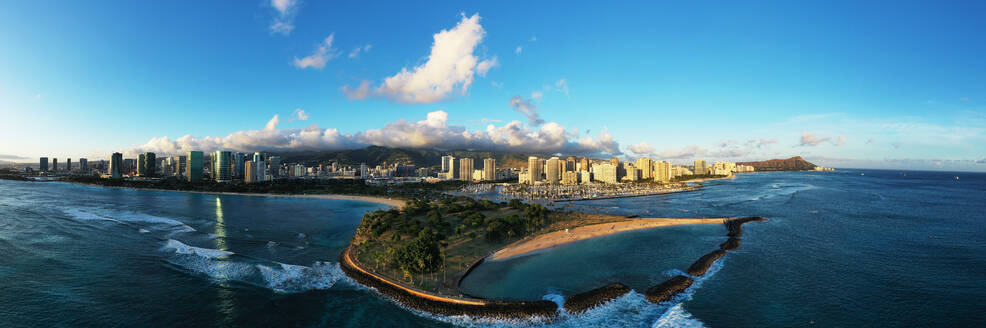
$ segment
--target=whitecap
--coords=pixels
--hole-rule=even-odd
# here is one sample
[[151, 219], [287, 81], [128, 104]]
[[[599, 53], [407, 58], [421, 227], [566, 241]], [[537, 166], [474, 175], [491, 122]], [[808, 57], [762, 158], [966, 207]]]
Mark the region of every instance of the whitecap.
[[265, 282], [265, 287], [279, 292], [290, 293], [312, 290], [321, 290], [330, 288], [345, 275], [342, 271], [338, 264], [326, 262], [316, 262], [310, 267], [280, 263], [276, 263], [276, 266], [270, 266], [258, 264], [256, 267], [263, 278]]
[[137, 232], [144, 234], [151, 232], [145, 229], [141, 228], [137, 230], [139, 231]]
[[660, 328], [681, 327], [690, 328], [698, 328], [705, 327], [701, 321], [695, 318], [689, 313], [682, 308], [682, 304], [678, 303], [670, 308], [654, 323], [653, 328]]
[[191, 246], [170, 238], [162, 249], [165, 250], [174, 250], [175, 254], [194, 255], [210, 259], [214, 259], [229, 256], [235, 253], [228, 251]]

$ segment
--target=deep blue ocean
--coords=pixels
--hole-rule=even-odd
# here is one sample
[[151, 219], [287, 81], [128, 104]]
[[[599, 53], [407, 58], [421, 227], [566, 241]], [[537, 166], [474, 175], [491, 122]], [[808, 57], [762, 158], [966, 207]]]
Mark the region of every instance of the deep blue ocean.
[[703, 191], [657, 196], [571, 203], [566, 207], [615, 214], [637, 214], [643, 217], [714, 217], [765, 216], [770, 221], [745, 224], [742, 246], [723, 258], [688, 290], [667, 304], [650, 304], [641, 291], [674, 275], [727, 238], [721, 225], [662, 228], [618, 234], [574, 243], [519, 258], [483, 263], [462, 284], [469, 294], [506, 299], [548, 299], [560, 302], [567, 296], [612, 282], [623, 282], [637, 291], [581, 315], [562, 313], [558, 321], [490, 321], [461, 317], [439, 317], [408, 310], [347, 279], [338, 268], [337, 257], [355, 231], [362, 214], [385, 206], [353, 201], [217, 195], [104, 188], [58, 183], [0, 182], [0, 327], [217, 327], [234, 326], [287, 327], [398, 327], [470, 325], [482, 326], [641, 327], [976, 327], [986, 322], [986, 174], [863, 170], [840, 170], [835, 172], [753, 173], [708, 183]]

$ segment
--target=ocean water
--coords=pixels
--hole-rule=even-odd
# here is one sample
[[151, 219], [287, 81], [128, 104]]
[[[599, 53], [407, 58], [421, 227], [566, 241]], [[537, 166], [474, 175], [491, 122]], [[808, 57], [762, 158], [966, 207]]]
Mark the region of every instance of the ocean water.
[[694, 327], [886, 326], [891, 327], [980, 326], [986, 319], [986, 174], [846, 170], [824, 173], [757, 173], [709, 183], [704, 191], [658, 196], [570, 203], [576, 207], [621, 214], [668, 217], [766, 216], [770, 221], [745, 224], [742, 248], [727, 255], [683, 294], [667, 304], [652, 304], [643, 299], [643, 289], [670, 277], [725, 239], [722, 226], [671, 227], [626, 233], [574, 243], [516, 259], [484, 263], [462, 283], [468, 293], [508, 299], [547, 299], [562, 303], [566, 296], [619, 280], [636, 291], [581, 315], [562, 313], [557, 321], [527, 320], [509, 321], [433, 316], [403, 308], [344, 277], [335, 261], [364, 214], [384, 206], [354, 201], [212, 195], [140, 190], [111, 189], [67, 184], [0, 181], [0, 327], [155, 326], [401, 327], [434, 326]]

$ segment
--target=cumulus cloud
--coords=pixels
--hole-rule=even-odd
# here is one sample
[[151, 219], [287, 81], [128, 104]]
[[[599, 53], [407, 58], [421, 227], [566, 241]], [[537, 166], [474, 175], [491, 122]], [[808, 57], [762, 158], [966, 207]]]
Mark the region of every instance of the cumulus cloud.
[[294, 57], [294, 66], [300, 69], [311, 68], [319, 69], [320, 70], [325, 67], [326, 62], [338, 56], [338, 51], [332, 47], [334, 39], [334, 34], [330, 34], [316, 49], [311, 55], [301, 58]]
[[300, 108], [298, 108], [293, 111], [291, 121], [299, 120], [302, 121], [308, 120], [310, 116], [307, 112]]
[[778, 143], [776, 138], [766, 139], [761, 138], [758, 143], [757, 146], [759, 148], [769, 147], [770, 145]]
[[816, 146], [822, 143], [831, 140], [827, 137], [817, 137], [814, 133], [803, 131], [800, 141], [800, 146]]
[[517, 46], [515, 50], [515, 54], [518, 55], [520, 55], [522, 53], [523, 49], [523, 47], [521, 46]]
[[839, 136], [835, 142], [834, 141], [834, 145], [837, 147], [840, 147], [846, 144], [847, 140], [845, 136]]
[[465, 94], [477, 75], [483, 77], [492, 68], [498, 65], [497, 57], [482, 60], [474, 53], [486, 34], [479, 22], [481, 17], [477, 14], [467, 18], [463, 13], [461, 21], [453, 28], [435, 34], [430, 54], [425, 63], [410, 69], [405, 67], [395, 75], [385, 78], [382, 83], [371, 91], [369, 85], [365, 88], [350, 88], [346, 85], [341, 89], [345, 95], [351, 99], [364, 99], [370, 94], [402, 103], [413, 103], [420, 104], [437, 102], [456, 94]]
[[511, 98], [509, 103], [512, 108], [518, 112], [526, 116], [529, 120], [529, 124], [532, 126], [538, 126], [544, 124], [544, 120], [539, 118], [539, 114], [536, 106], [531, 99], [525, 99], [521, 96], [518, 95]]
[[641, 155], [650, 154], [654, 153], [655, 149], [647, 143], [646, 142], [642, 142], [637, 144], [631, 145], [627, 148], [631, 151], [636, 154]]
[[368, 44], [366, 45], [361, 47], [357, 47], [352, 50], [349, 54], [348, 57], [352, 59], [358, 58], [358, 57], [361, 52], [364, 53], [371, 51], [372, 45]]
[[294, 29], [293, 21], [300, 3], [298, 0], [271, 0], [270, 4], [275, 10], [277, 12], [275, 17], [269, 27], [270, 33], [274, 34], [289, 35]]
[[676, 149], [666, 150], [660, 153], [660, 157], [667, 159], [690, 159], [694, 158], [708, 154], [708, 150], [707, 150], [696, 145], [691, 145], [680, 149]]
[[570, 131], [555, 122], [546, 123], [537, 128], [526, 127], [519, 121], [512, 121], [500, 127], [490, 124], [483, 130], [468, 130], [461, 126], [449, 125], [449, 114], [443, 111], [435, 111], [427, 114], [425, 120], [415, 121], [400, 120], [386, 124], [383, 128], [363, 131], [352, 134], [342, 134], [336, 129], [328, 128], [324, 129], [315, 124], [303, 129], [278, 129], [279, 117], [275, 114], [263, 129], [234, 132], [224, 137], [207, 137], [199, 138], [188, 135], [174, 140], [167, 137], [154, 138], [144, 144], [126, 150], [127, 156], [149, 151], [159, 153], [164, 156], [183, 153], [191, 150], [212, 151], [220, 149], [246, 152], [267, 151], [331, 150], [360, 148], [370, 145], [393, 147], [453, 149], [470, 149], [511, 152], [559, 153], [577, 155], [620, 155], [619, 145], [605, 129], [595, 138], [588, 136], [578, 139], [576, 131]]

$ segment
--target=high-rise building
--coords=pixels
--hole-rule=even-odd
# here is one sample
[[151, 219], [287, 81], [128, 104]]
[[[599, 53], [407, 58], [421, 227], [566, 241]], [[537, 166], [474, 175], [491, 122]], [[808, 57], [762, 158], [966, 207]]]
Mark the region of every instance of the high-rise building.
[[187, 159], [187, 155], [183, 155], [181, 156], [177, 156], [177, 162], [175, 176], [178, 176], [183, 177], [186, 175]]
[[485, 158], [484, 161], [483, 174], [484, 180], [489, 181], [496, 180], [496, 162], [494, 158]]
[[238, 152], [233, 155], [233, 171], [232, 175], [236, 178], [244, 178], [244, 166], [245, 154]]
[[147, 152], [144, 156], [146, 162], [145, 167], [147, 176], [151, 177], [156, 176], [157, 166], [156, 155], [152, 152]]
[[56, 172], [57, 174], [58, 168], [58, 162], [57, 158], [53, 158], [52, 161], [52, 172]]
[[254, 167], [256, 172], [256, 182], [267, 181], [268, 174], [267, 173], [267, 155], [264, 153], [254, 153], [253, 158]]
[[573, 185], [578, 184], [578, 179], [579, 175], [577, 172], [573, 171], [567, 171], [563, 173], [562, 177], [561, 184], [566, 185]]
[[649, 158], [644, 157], [638, 159], [635, 166], [640, 172], [640, 179], [644, 180], [653, 179], [653, 161]]
[[455, 161], [455, 157], [450, 155], [444, 155], [446, 156], [442, 156], [442, 172], [446, 173], [451, 172], [455, 172], [451, 171]]
[[620, 166], [620, 162], [618, 158], [614, 157], [613, 156], [610, 160], [610, 164], [614, 166], [614, 167], [618, 167]]
[[49, 169], [48, 162], [48, 158], [46, 157], [40, 157], [39, 170], [42, 172], [47, 172]]
[[146, 159], [145, 154], [138, 154], [137, 165], [137, 176], [139, 176], [143, 177], [147, 175], [146, 163]]
[[257, 175], [255, 163], [252, 161], [246, 161], [244, 164], [244, 183], [251, 183], [256, 182]]
[[215, 181], [220, 182], [229, 182], [232, 178], [232, 153], [228, 151], [221, 151], [217, 150], [214, 155], [215, 159], [214, 168], [214, 177]]
[[89, 171], [88, 161], [87, 158], [80, 158], [79, 161], [79, 168], [82, 173], [88, 173]]
[[185, 175], [189, 182], [198, 182], [202, 180], [203, 176], [203, 153], [200, 151], [189, 151], [186, 156], [186, 173]]
[[593, 165], [593, 180], [610, 184], [614, 184], [618, 183], [617, 172], [617, 167], [609, 163], [598, 165]]
[[566, 159], [565, 164], [564, 172], [572, 171], [576, 171], [577, 161], [576, 157], [572, 156], [571, 156]]
[[694, 174], [697, 175], [703, 175], [708, 174], [708, 168], [705, 160], [695, 160], [694, 163]]
[[360, 166], [360, 175], [362, 179], [368, 179], [370, 174], [367, 166], [365, 163], [361, 163]]
[[542, 161], [537, 157], [531, 156], [528, 160], [528, 168], [529, 182], [532, 184], [541, 180], [542, 173], [543, 167], [540, 162]]
[[468, 181], [472, 181], [474, 168], [473, 158], [461, 158], [458, 160], [459, 168], [459, 177], [458, 175], [459, 180]]
[[123, 159], [121, 153], [116, 152], [111, 155], [109, 170], [109, 175], [114, 179], [118, 179], [122, 178], [124, 169], [123, 166]]
[[269, 166], [269, 174], [272, 180], [280, 176], [280, 168], [281, 156], [268, 156]]
[[550, 184], [555, 184], [559, 183], [561, 177], [560, 164], [560, 160], [556, 157], [552, 157], [546, 161], [545, 177], [545, 181]]
[[71, 172], [72, 170], [72, 163], [71, 158], [67, 158], [66, 165], [66, 172]]
[[580, 170], [588, 172], [590, 168], [590, 166], [589, 161], [587, 157], [582, 157], [580, 161]]
[[654, 163], [655, 167], [654, 174], [653, 178], [655, 182], [661, 182], [666, 183], [670, 182], [673, 176], [672, 170], [672, 166], [670, 162], [662, 161], [658, 161]]

